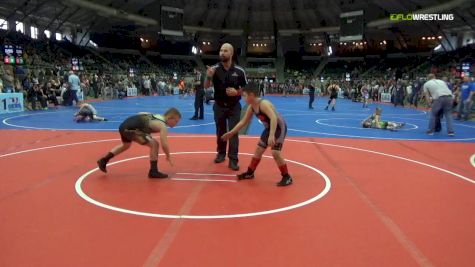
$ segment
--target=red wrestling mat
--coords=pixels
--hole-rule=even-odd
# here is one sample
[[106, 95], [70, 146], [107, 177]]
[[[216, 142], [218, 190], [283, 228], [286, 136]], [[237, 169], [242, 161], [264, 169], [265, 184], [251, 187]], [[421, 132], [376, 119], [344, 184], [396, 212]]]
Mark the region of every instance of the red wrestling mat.
[[[475, 232], [472, 227], [475, 223], [475, 169], [468, 160], [475, 151], [475, 144], [455, 143], [409, 142], [330, 139], [289, 138], [285, 143], [283, 152], [294, 180], [291, 187], [275, 187], [281, 176], [272, 158], [264, 158], [258, 168], [254, 180], [236, 182], [226, 163], [214, 164], [215, 136], [173, 136], [169, 138], [175, 164], [171, 168], [160, 155], [159, 169], [172, 175], [172, 179], [151, 180], [146, 177], [148, 169], [148, 148], [135, 145], [127, 152], [113, 159], [106, 175], [95, 170], [95, 161], [120, 141], [116, 133], [0, 130], [0, 164], [2, 172], [0, 183], [0, 266], [382, 266], [471, 266], [475, 260]], [[240, 140], [240, 152], [252, 154], [258, 139], [243, 136]], [[243, 153], [240, 157], [241, 171], [245, 170], [252, 157]]]

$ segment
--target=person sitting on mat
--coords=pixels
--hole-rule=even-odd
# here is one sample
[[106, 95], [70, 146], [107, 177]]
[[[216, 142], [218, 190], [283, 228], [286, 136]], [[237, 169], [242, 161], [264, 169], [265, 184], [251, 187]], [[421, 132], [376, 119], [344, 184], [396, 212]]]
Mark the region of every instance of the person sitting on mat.
[[249, 179], [254, 178], [254, 172], [268, 146], [272, 148], [272, 155], [281, 173], [282, 177], [281, 181], [276, 184], [279, 186], [286, 186], [292, 184], [293, 181], [288, 172], [286, 163], [280, 154], [287, 131], [287, 127], [285, 122], [281, 115], [277, 113], [276, 109], [270, 101], [259, 98], [259, 89], [254, 83], [249, 83], [243, 90], [243, 96], [247, 104], [249, 105], [244, 116], [236, 126], [231, 130], [223, 135], [221, 138], [225, 141], [229, 140], [233, 135], [238, 134], [238, 131], [250, 123], [253, 114], [261, 121], [265, 128], [261, 135], [261, 137], [249, 166], [246, 172], [237, 175], [238, 180]]
[[167, 135], [168, 131], [167, 126], [172, 127], [176, 126], [182, 117], [180, 112], [175, 108], [171, 108], [162, 115], [142, 112], [126, 119], [119, 127], [119, 132], [123, 143], [115, 147], [103, 157], [97, 161], [98, 166], [101, 171], [107, 172], [106, 167], [109, 160], [130, 148], [132, 141], [133, 141], [141, 145], [146, 145], [150, 147], [150, 169], [148, 175], [149, 178], [168, 178], [167, 174], [158, 171], [158, 159], [159, 145], [158, 141], [151, 136], [151, 133], [160, 133], [160, 141], [162, 145], [162, 149], [166, 156], [167, 161], [173, 166], [167, 139]]
[[95, 108], [90, 104], [86, 103], [84, 103], [80, 105], [80, 107], [79, 111], [74, 114], [74, 120], [77, 122], [102, 121], [107, 121], [107, 119], [99, 116], [97, 116], [97, 112]]
[[388, 121], [382, 121], [381, 118], [382, 109], [380, 108], [376, 108], [375, 113], [371, 115], [362, 122], [362, 127], [364, 128], [368, 128], [387, 129], [393, 131], [399, 129], [405, 125], [405, 123], [394, 122]]

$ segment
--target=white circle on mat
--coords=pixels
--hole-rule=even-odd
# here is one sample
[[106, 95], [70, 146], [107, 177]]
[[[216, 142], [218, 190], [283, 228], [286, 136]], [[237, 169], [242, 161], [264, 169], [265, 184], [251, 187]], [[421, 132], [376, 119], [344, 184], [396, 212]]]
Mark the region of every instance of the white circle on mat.
[[[275, 209], [256, 212], [231, 214], [217, 215], [189, 215], [167, 214], [163, 214], [137, 211], [121, 208], [97, 201], [86, 194], [82, 189], [82, 182], [91, 174], [99, 170], [97, 168], [90, 170], [79, 177], [75, 184], [76, 191], [79, 196], [88, 202], [99, 207], [123, 213], [134, 215], [159, 218], [178, 219], [222, 219], [237, 218], [257, 216], [266, 215], [295, 209], [313, 203], [327, 194], [330, 190], [331, 186], [331, 182], [327, 175], [315, 168], [306, 164], [292, 160], [286, 159], [287, 162], [299, 165], [307, 168], [319, 174], [325, 180], [325, 186], [323, 190], [311, 198], [297, 204]], [[170, 154], [216, 154], [216, 152], [204, 151], [195, 151], [191, 152], [175, 152]], [[149, 156], [139, 156], [110, 163], [108, 166], [113, 165], [132, 160], [143, 158]], [[238, 153], [242, 155], [252, 156], [254, 154], [246, 153]], [[272, 157], [264, 155], [262, 157], [271, 158]]]

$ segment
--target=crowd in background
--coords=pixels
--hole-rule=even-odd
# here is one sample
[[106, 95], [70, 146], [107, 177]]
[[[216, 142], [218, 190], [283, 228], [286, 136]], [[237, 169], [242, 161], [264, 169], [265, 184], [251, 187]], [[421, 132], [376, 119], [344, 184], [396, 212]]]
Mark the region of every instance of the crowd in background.
[[[90, 48], [80, 47], [67, 42], [58, 42], [53, 40], [43, 41], [34, 40], [15, 32], [1, 38], [1, 43], [8, 44], [22, 45], [25, 65], [6, 65], [0, 55], [0, 91], [5, 92], [22, 92], [29, 109], [44, 109], [61, 105], [72, 105], [69, 79], [71, 68], [80, 79], [79, 99], [90, 98], [115, 99], [127, 96], [128, 88], [133, 88], [141, 95], [166, 95], [176, 93], [177, 88], [180, 93], [192, 92], [197, 67], [194, 61], [181, 59], [164, 59], [159, 56], [148, 56], [140, 54], [126, 54], [107, 51], [95, 51]], [[357, 101], [361, 100], [362, 92], [366, 90], [373, 101], [388, 101], [382, 97], [390, 95], [389, 101], [397, 106], [411, 106], [416, 107], [428, 106], [422, 96], [422, 86], [428, 73], [435, 73], [446, 81], [455, 96], [456, 103], [460, 95], [460, 87], [462, 83], [460, 76], [460, 63], [465, 62], [473, 63], [475, 59], [475, 47], [471, 45], [449, 53], [434, 54], [429, 57], [417, 56], [380, 59], [371, 58], [360, 61], [340, 61], [328, 63], [322, 71], [320, 77], [313, 77], [316, 63], [286, 66], [284, 82], [276, 82], [275, 77], [250, 79], [259, 84], [262, 93], [287, 95], [308, 93], [310, 88], [314, 88], [317, 95], [328, 95], [327, 87], [331, 84], [338, 84], [341, 91], [339, 96]], [[73, 57], [79, 64], [75, 66], [72, 62]]]

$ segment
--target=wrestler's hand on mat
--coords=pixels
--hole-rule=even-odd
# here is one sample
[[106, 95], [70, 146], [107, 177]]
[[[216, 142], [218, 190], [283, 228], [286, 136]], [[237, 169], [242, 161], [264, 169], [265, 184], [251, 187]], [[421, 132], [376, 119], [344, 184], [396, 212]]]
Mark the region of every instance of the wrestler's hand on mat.
[[170, 155], [166, 157], [166, 159], [171, 166], [174, 166], [171, 156], [172, 155]]
[[273, 147], [275, 144], [275, 137], [273, 136], [269, 136], [268, 141], [267, 143], [269, 147]]
[[230, 132], [225, 133], [221, 138], [223, 141], [228, 141], [234, 134], [234, 133], [230, 131]]

